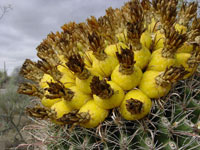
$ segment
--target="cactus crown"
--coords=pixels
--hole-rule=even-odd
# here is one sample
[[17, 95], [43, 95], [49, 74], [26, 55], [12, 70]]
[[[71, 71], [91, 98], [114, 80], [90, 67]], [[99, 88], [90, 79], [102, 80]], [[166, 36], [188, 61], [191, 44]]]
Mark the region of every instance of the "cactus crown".
[[[200, 62], [200, 18], [197, 17], [197, 3], [193, 2], [189, 3], [183, 3], [179, 11], [178, 7], [178, 0], [131, 0], [119, 9], [108, 8], [105, 15], [99, 18], [91, 17], [85, 22], [79, 23], [71, 22], [62, 26], [62, 32], [50, 33], [44, 41], [36, 48], [38, 57], [41, 59], [36, 62], [27, 59], [24, 63], [19, 74], [34, 82], [28, 83], [24, 83], [19, 86], [18, 92], [24, 94], [38, 97], [41, 101], [42, 106], [37, 104], [33, 107], [28, 107], [26, 110], [30, 116], [41, 119], [40, 124], [47, 135], [42, 143], [50, 143], [52, 149], [144, 149], [158, 150], [163, 149], [171, 150], [180, 149], [200, 149], [200, 144], [197, 138], [199, 138], [199, 122], [200, 110], [198, 101], [200, 97], [199, 93], [200, 83], [199, 76], [194, 76], [188, 80], [177, 82], [196, 71]], [[179, 50], [185, 46], [192, 46], [192, 52], [187, 52], [187, 62], [177, 66]], [[149, 108], [146, 117], [137, 119], [134, 121], [124, 119], [126, 114], [140, 116], [145, 111], [145, 107]], [[117, 106], [108, 113], [108, 110], [102, 107], [98, 101], [105, 102], [111, 102], [107, 105], [115, 105], [119, 97], [122, 97]], [[125, 99], [128, 92], [136, 90], [140, 91], [145, 96], [149, 97], [149, 104], [137, 93], [128, 95], [136, 98]], [[126, 86], [122, 87], [119, 82], [133, 85], [135, 81], [140, 78], [137, 85], [128, 89]], [[158, 47], [157, 51], [159, 55], [158, 59], [152, 59], [157, 53], [150, 51], [150, 47]], [[133, 72], [137, 74], [136, 65], [141, 73], [138, 77], [131, 78]], [[149, 70], [153, 72], [148, 77], [142, 74]], [[86, 129], [85, 124], [93, 124], [87, 128], [96, 126], [96, 129]], [[114, 72], [118, 65], [121, 74]], [[48, 120], [63, 126], [49, 124]], [[158, 77], [151, 77], [155, 74], [160, 70]], [[71, 108], [77, 105], [83, 105], [79, 108]], [[146, 61], [143, 68], [138, 62], [142, 63]], [[154, 98], [158, 95], [162, 95], [164, 97]], [[85, 105], [91, 102], [95, 105]], [[89, 63], [86, 56], [91, 58]], [[175, 87], [167, 94], [171, 87]], [[42, 103], [48, 101], [46, 106]], [[53, 129], [47, 128], [47, 124]], [[118, 46], [121, 46], [118, 52]], [[160, 49], [162, 56], [160, 58]]]

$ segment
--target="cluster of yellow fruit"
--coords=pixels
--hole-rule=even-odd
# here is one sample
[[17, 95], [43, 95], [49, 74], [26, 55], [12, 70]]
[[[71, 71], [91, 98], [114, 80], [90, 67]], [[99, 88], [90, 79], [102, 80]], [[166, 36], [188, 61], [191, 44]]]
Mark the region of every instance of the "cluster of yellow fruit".
[[62, 26], [63, 32], [50, 33], [47, 37], [37, 48], [37, 55], [41, 60], [34, 62], [28, 59], [24, 63], [21, 70], [21, 74], [26, 78], [35, 82], [21, 84], [18, 89], [19, 93], [40, 97], [42, 106], [38, 105], [26, 110], [31, 116], [43, 119], [49, 119], [58, 124], [68, 124], [79, 125], [88, 128], [92, 128], [98, 126], [108, 115], [110, 110], [117, 107], [122, 117], [128, 120], [137, 120], [143, 118], [151, 111], [152, 103], [152, 99], [158, 99], [167, 95], [174, 83], [181, 79], [186, 79], [194, 73], [200, 60], [200, 18], [197, 18], [197, 3], [183, 3], [181, 8], [178, 14], [177, 6], [178, 0], [153, 0], [151, 4], [148, 0], [138, 1], [140, 0], [132, 0], [119, 9], [114, 9], [110, 8], [106, 10], [106, 15], [97, 19], [94, 16], [87, 20], [87, 23], [81, 23], [77, 24], [73, 22]]

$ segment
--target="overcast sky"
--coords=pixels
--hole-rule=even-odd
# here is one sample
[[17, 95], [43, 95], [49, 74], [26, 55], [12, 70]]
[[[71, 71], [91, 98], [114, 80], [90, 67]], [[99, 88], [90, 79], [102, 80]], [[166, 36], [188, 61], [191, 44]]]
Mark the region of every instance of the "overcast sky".
[[[114, 8], [122, 6], [127, 0], [0, 0], [0, 7], [5, 6], [10, 4], [13, 9], [6, 13], [0, 21], [0, 70], [2, 70], [5, 62], [6, 62], [6, 67], [9, 74], [10, 74], [16, 66], [21, 66], [25, 59], [28, 58], [33, 60], [37, 60], [36, 53], [35, 49], [46, 36], [50, 32], [60, 31], [60, 26], [70, 21], [81, 22], [92, 15], [97, 17], [101, 16], [105, 14], [105, 9], [111, 6]], [[0, 17], [2, 12], [0, 11]]]

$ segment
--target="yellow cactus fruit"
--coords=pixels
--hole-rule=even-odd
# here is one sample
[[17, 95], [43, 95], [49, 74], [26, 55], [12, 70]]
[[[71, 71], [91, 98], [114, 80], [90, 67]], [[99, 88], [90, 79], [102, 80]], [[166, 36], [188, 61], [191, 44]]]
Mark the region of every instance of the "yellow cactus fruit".
[[140, 40], [141, 44], [145, 46], [146, 48], [150, 49], [150, 47], [152, 43], [151, 33], [147, 31], [146, 31], [142, 33]]
[[92, 67], [92, 64], [95, 57], [93, 54], [93, 52], [88, 50], [89, 51], [85, 51], [84, 58], [84, 62], [87, 67]]
[[76, 85], [79, 90], [87, 94], [90, 94], [91, 92], [90, 84], [92, 80], [93, 76], [91, 74], [87, 79], [83, 80], [82, 80], [78, 78], [76, 78]]
[[132, 90], [128, 92], [125, 96], [124, 100], [123, 101], [119, 108], [119, 111], [123, 118], [127, 120], [138, 120], [144, 118], [151, 110], [152, 104], [151, 99], [146, 96], [141, 90], [137, 89], [136, 90]]
[[156, 27], [158, 23], [157, 22], [153, 17], [151, 20], [151, 23], [148, 25], [147, 30], [149, 33], [155, 32]]
[[192, 75], [196, 69], [197, 68], [190, 68], [188, 63], [187, 62], [188, 60], [191, 56], [191, 54], [187, 53], [178, 53], [177, 55], [176, 53], [177, 66], [183, 65], [183, 66], [189, 73], [185, 75], [184, 79], [185, 77], [185, 79]]
[[177, 23], [175, 26], [176, 31], [177, 31], [182, 34], [186, 33], [187, 31], [187, 27], [183, 25]]
[[168, 67], [172, 66], [176, 64], [175, 53], [176, 53], [178, 48], [187, 40], [186, 34], [180, 34], [175, 30], [173, 26], [167, 30], [165, 30], [165, 34], [164, 47], [157, 50], [152, 53], [152, 56], [149, 64], [147, 70], [163, 71]]
[[58, 55], [58, 57], [60, 60], [62, 65], [66, 65], [65, 64], [67, 61], [64, 55]]
[[116, 83], [124, 90], [129, 90], [138, 86], [142, 77], [142, 73], [143, 74], [141, 70], [138, 66], [134, 65], [135, 64], [134, 59], [134, 54], [132, 50], [133, 49], [121, 49], [121, 53], [119, 53], [117, 52], [116, 54], [119, 61], [120, 65], [117, 66], [114, 70], [111, 75], [111, 80]]
[[74, 73], [73, 75], [72, 71], [67, 68], [66, 63], [64, 64], [66, 65], [58, 65], [57, 67], [59, 72], [60, 71], [62, 74], [63, 75], [67, 76], [73, 80], [75, 80]]
[[65, 74], [61, 77], [60, 82], [65, 86], [63, 87], [68, 88], [74, 86], [75, 86], [75, 80], [70, 77], [66, 74], [65, 76]]
[[95, 58], [93, 62], [92, 68], [99, 74], [103, 77], [109, 77], [114, 69], [118, 64], [118, 62], [116, 58], [117, 57], [107, 55], [105, 59], [101, 60]]
[[76, 109], [80, 109], [87, 101], [92, 99], [92, 97], [91, 96], [80, 91], [77, 86], [74, 86], [67, 89], [66, 97], [65, 95], [64, 100], [67, 102], [65, 103], [71, 107], [71, 108]]
[[39, 84], [41, 88], [44, 88], [42, 89], [49, 87], [48, 84], [50, 82], [55, 82], [53, 78], [54, 77], [52, 77], [48, 74], [44, 74], [42, 79], [41, 80]]
[[71, 73], [73, 72], [69, 70], [66, 65], [59, 65], [57, 66], [58, 70], [62, 73], [62, 76], [59, 81], [63, 84], [65, 88], [67, 88], [71, 87], [75, 85], [75, 78], [73, 73]]
[[103, 77], [94, 69], [96, 68], [90, 68], [86, 67], [90, 73], [94, 76], [97, 76], [101, 78], [102, 80]]
[[127, 30], [125, 29], [124, 28], [123, 32], [117, 34], [116, 36], [118, 40], [119, 41], [125, 43], [127, 40]]
[[51, 108], [51, 106], [58, 102], [62, 100], [61, 98], [51, 99], [44, 97], [43, 97], [41, 101], [42, 105], [48, 108]]
[[[25, 78], [32, 81], [19, 84], [18, 93], [39, 98], [40, 102], [36, 107], [27, 108], [28, 115], [41, 119], [47, 119], [54, 123], [61, 125], [67, 124], [70, 127], [77, 125], [87, 128], [93, 128], [98, 126], [108, 115], [110, 108], [113, 112], [109, 121], [115, 120], [114, 118], [122, 117], [128, 120], [138, 120], [143, 118], [151, 111], [152, 103], [151, 98], [157, 104], [163, 104], [160, 100], [166, 96], [177, 81], [187, 78], [194, 74], [199, 69], [200, 57], [200, 19], [197, 14], [198, 7], [198, 3], [194, 2], [188, 3], [183, 2], [179, 9], [178, 0], [131, 0], [120, 8], [108, 8], [105, 15], [98, 18], [92, 16], [84, 22], [79, 23], [71, 22], [63, 25], [60, 31], [48, 34], [47, 36], [36, 49], [39, 60], [36, 63], [27, 58], [19, 73]], [[114, 112], [117, 108], [119, 112], [116, 117]], [[155, 112], [160, 110], [156, 108]], [[161, 116], [164, 115], [162, 110]], [[152, 114], [149, 118], [152, 119]]]
[[119, 106], [121, 103], [124, 97], [124, 91], [115, 83], [111, 81], [99, 80], [99, 78], [95, 76], [94, 76], [91, 83], [91, 88], [94, 100], [96, 104], [100, 107], [104, 109], [111, 109]]
[[176, 82], [181, 79], [188, 73], [184, 68], [183, 66], [175, 67], [177, 66], [173, 66], [166, 68], [167, 69], [163, 72], [155, 71], [146, 71], [143, 75], [142, 79], [140, 83], [139, 88], [140, 89], [150, 98], [159, 98], [164, 96], [167, 95], [171, 88], [171, 84]]
[[159, 98], [165, 96], [169, 92], [171, 88], [171, 84], [166, 84], [165, 86], [161, 86], [157, 81], [156, 79], [161, 73], [162, 72], [154, 71], [146, 71], [143, 75], [142, 79], [140, 83], [139, 88], [140, 89], [150, 98]]
[[191, 53], [193, 50], [193, 45], [188, 43], [189, 42], [185, 42], [177, 51], [177, 53]]
[[156, 33], [154, 35], [154, 39], [153, 37], [154, 44], [153, 51], [157, 50], [164, 47], [165, 34], [164, 36], [163, 32], [162, 34], [160, 30], [156, 31]]
[[[116, 57], [107, 55], [105, 52], [105, 50], [107, 46], [106, 39], [98, 32], [93, 32], [90, 34], [88, 34], [89, 45], [88, 45], [90, 50], [92, 50], [94, 57], [94, 58], [92, 66], [93, 70], [95, 71], [103, 77], [109, 77], [116, 66], [117, 66], [118, 62]], [[96, 20], [97, 21], [95, 17], [91, 17], [93, 18], [87, 20], [89, 24], [89, 25], [94, 24], [96, 24]]]
[[108, 115], [109, 111], [99, 107], [94, 101], [95, 100], [91, 100], [89, 101], [81, 107], [77, 115], [82, 120], [80, 124], [80, 126], [87, 128], [92, 128], [96, 127], [102, 122], [103, 122]]
[[85, 67], [85, 65], [83, 57], [79, 56], [81, 55], [77, 53], [78, 54], [73, 53], [75, 54], [71, 54], [71, 56], [69, 56], [68, 61], [66, 64], [71, 71], [73, 72], [76, 77], [76, 87], [81, 91], [87, 94], [90, 94], [91, 92], [90, 85], [91, 79], [92, 81], [93, 76], [89, 70]]
[[179, 34], [173, 27], [166, 30], [165, 31], [165, 38], [164, 47], [157, 50], [152, 53], [151, 59], [149, 64], [147, 70], [164, 71], [165, 71], [166, 68], [171, 66], [176, 65], [175, 52], [176, 54], [177, 50], [186, 40], [187, 39], [186, 34]]
[[162, 56], [162, 49], [161, 49], [154, 51], [152, 54], [150, 62], [149, 62], [147, 70], [162, 71], [163, 71], [168, 67], [172, 66], [176, 64], [176, 59], [174, 58], [167, 58]]
[[111, 80], [116, 83], [124, 90], [129, 90], [136, 87], [137, 86], [138, 86], [142, 77], [142, 73], [143, 74], [140, 68], [135, 65], [133, 70], [135, 70], [130, 74], [124, 74], [120, 72], [120, 65], [118, 65], [113, 72], [111, 76]]
[[189, 77], [194, 74], [194, 73], [196, 70], [198, 66], [198, 62], [200, 61], [200, 52], [196, 51], [194, 51], [194, 52], [190, 54], [188, 53], [178, 53], [176, 54], [177, 66], [183, 65], [182, 66], [186, 69], [184, 70], [188, 71], [188, 74], [187, 74], [182, 78], [185, 79]]
[[148, 50], [145, 46], [141, 46], [143, 47], [139, 50], [134, 50], [134, 59], [136, 62], [136, 64], [134, 65], [136, 65], [142, 69], [143, 70], [148, 64], [150, 60], [151, 54], [149, 50], [149, 48]]
[[116, 52], [119, 52], [121, 48], [126, 49], [124, 48], [128, 48], [128, 46], [121, 42], [119, 42], [119, 43], [107, 46], [105, 50], [105, 52], [107, 55], [116, 57]]
[[68, 114], [71, 110], [72, 112], [72, 108], [68, 105], [67, 104], [65, 100], [61, 100], [63, 101], [60, 101], [56, 103], [53, 105], [52, 105], [51, 109], [54, 113], [55, 111], [56, 117], [55, 119], [59, 119], [59, 118], [63, 117], [64, 114]]

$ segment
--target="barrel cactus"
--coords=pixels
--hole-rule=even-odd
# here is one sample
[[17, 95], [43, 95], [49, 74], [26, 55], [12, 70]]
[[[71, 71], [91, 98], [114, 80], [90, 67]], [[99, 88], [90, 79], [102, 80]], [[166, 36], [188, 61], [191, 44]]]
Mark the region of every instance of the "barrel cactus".
[[[27, 114], [45, 123], [49, 136], [44, 142], [50, 149], [117, 149], [160, 150], [158, 149], [173, 150], [179, 149], [184, 150], [192, 149], [196, 150], [200, 149], [200, 105], [199, 101], [200, 97], [199, 67], [200, 57], [200, 19], [197, 14], [198, 3], [194, 2], [187, 3], [183, 2], [179, 8], [178, 0], [135, 0], [131, 0], [118, 9], [108, 8], [105, 15], [99, 18], [92, 17], [88, 18], [86, 22], [80, 23], [71, 22], [62, 26], [62, 32], [50, 33], [41, 43], [37, 48], [37, 56], [41, 59], [36, 62], [34, 62], [29, 59], [25, 60], [20, 72], [23, 76], [32, 81], [20, 84], [18, 92], [21, 93], [39, 98], [35, 105], [26, 108]], [[51, 137], [57, 137], [53, 141]]]

